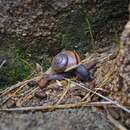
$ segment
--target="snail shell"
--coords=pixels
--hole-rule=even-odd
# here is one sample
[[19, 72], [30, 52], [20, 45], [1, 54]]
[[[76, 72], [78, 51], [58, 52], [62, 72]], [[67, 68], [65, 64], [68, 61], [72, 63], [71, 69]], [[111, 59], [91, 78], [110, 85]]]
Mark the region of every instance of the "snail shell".
[[78, 53], [71, 51], [66, 51], [62, 52], [58, 54], [53, 58], [52, 65], [52, 69], [56, 72], [61, 73], [59, 72], [64, 72], [66, 69], [78, 64], [79, 64], [80, 60], [80, 58], [78, 54]]

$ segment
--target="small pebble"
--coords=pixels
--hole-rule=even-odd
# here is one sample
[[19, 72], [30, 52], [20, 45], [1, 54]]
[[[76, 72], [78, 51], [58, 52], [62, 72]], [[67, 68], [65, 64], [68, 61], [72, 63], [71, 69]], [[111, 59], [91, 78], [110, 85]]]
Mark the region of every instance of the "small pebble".
[[35, 95], [37, 98], [43, 99], [47, 97], [47, 94], [44, 92], [46, 91], [40, 90], [36, 92]]
[[32, 81], [27, 84], [27, 85], [31, 87], [37, 86], [38, 85], [36, 81]]

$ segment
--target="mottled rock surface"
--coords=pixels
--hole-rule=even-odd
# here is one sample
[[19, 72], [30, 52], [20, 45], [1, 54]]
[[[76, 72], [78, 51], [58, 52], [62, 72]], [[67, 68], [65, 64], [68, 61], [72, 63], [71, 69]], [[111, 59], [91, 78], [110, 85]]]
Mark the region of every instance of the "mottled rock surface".
[[[108, 120], [107, 121], [105, 117], [103, 114], [94, 112], [88, 108], [86, 109], [79, 109], [57, 110], [58, 111], [44, 113], [40, 112], [33, 113], [33, 112], [21, 114], [22, 113], [8, 113], [10, 114], [5, 113], [1, 114], [0, 117], [0, 130], [26, 130], [24, 129], [31, 130], [72, 130], [114, 130]], [[5, 117], [5, 118], [2, 117], [6, 116]]]

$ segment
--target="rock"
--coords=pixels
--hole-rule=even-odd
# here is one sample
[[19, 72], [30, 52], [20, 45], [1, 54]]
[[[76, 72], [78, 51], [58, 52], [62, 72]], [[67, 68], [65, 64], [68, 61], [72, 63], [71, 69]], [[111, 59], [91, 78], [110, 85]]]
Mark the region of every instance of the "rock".
[[119, 110], [117, 108], [117, 110], [113, 108], [112, 110], [110, 107], [109, 111], [113, 118], [117, 120], [119, 120], [120, 116]]
[[5, 130], [14, 130], [18, 129], [21, 130], [26, 129], [37, 130], [35, 129], [42, 130], [64, 130], [62, 129], [71, 130], [110, 130], [114, 130], [114, 128], [107, 120], [103, 114], [99, 113], [93, 112], [88, 108], [83, 108], [79, 109], [75, 109], [61, 110], [51, 111], [46, 113], [40, 112], [36, 112], [20, 113], [0, 113], [1, 116], [0, 121], [1, 122], [0, 129]]
[[129, 129], [130, 127], [130, 118], [128, 118], [125, 123], [126, 124]]

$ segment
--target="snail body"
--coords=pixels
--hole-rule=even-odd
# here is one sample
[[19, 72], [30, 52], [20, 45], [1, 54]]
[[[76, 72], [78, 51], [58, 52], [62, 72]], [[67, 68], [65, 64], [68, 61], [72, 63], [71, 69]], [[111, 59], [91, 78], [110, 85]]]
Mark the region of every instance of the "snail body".
[[90, 72], [85, 66], [81, 64], [82, 65], [80, 65], [75, 69], [74, 73], [77, 78], [82, 81], [90, 81], [91, 80], [91, 76]]

